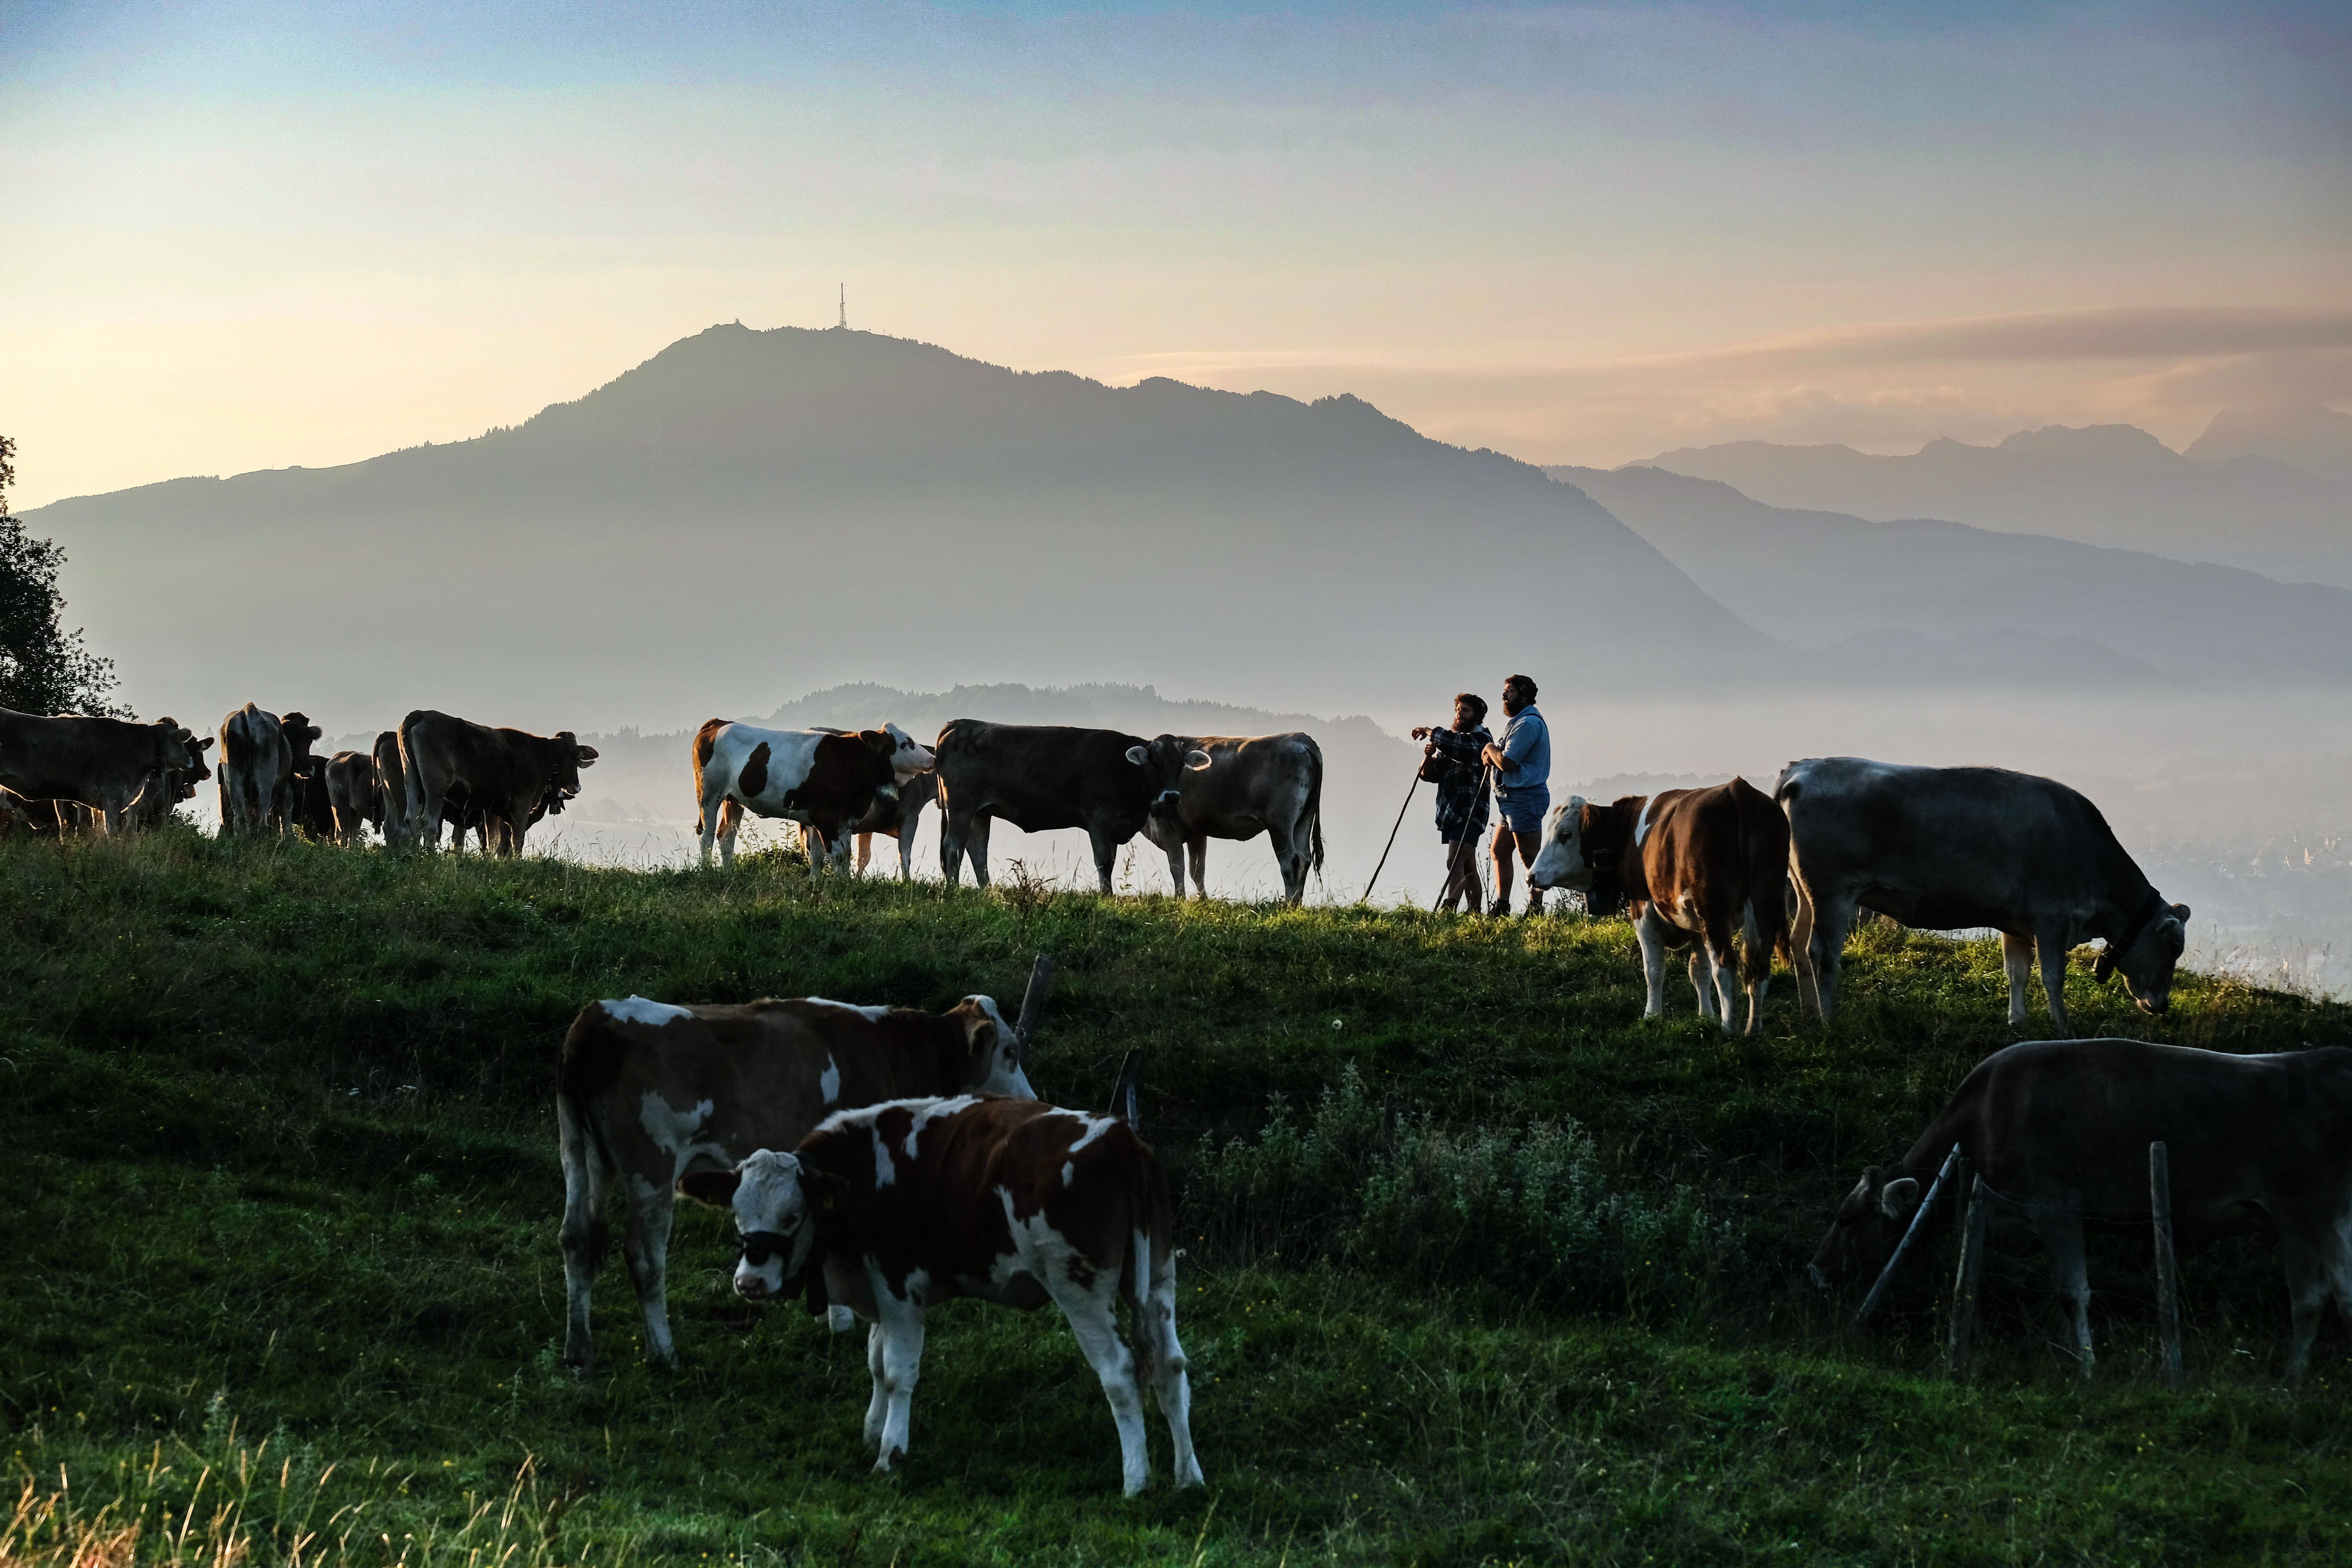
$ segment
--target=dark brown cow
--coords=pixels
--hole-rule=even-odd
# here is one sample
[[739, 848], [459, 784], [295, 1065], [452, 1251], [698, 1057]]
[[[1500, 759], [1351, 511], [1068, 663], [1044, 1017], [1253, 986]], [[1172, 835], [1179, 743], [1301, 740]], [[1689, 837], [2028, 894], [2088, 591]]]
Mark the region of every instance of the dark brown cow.
[[2352, 1324], [2352, 1049], [2338, 1047], [2244, 1057], [2121, 1038], [2018, 1043], [1982, 1060], [1896, 1166], [1869, 1169], [1844, 1200], [1809, 1271], [1822, 1286], [1882, 1269], [1921, 1201], [1925, 1186], [1957, 1143], [1998, 1199], [1995, 1224], [2030, 1226], [2046, 1247], [2058, 1290], [2073, 1305], [2074, 1338], [2084, 1375], [2093, 1371], [2084, 1229], [2150, 1236], [2149, 1143], [2168, 1144], [2175, 1235], [2184, 1244], [2262, 1228], [2279, 1237], [2294, 1331], [2287, 1373], [2301, 1377], [2325, 1307], [2331, 1299]]
[[785, 731], [712, 718], [697, 731], [690, 751], [704, 865], [709, 866], [716, 841], [724, 865], [731, 865], [735, 836], [743, 811], [792, 820], [815, 829], [825, 854], [809, 856], [813, 878], [828, 860], [837, 869], [846, 867], [846, 831], [885, 801], [895, 803], [899, 784], [930, 768], [931, 753], [894, 724], [855, 733], [818, 728]]
[[[937, 802], [938, 789], [936, 770], [929, 768], [898, 780], [895, 800], [877, 793], [866, 814], [843, 830], [856, 836], [856, 869], [862, 875], [868, 867], [875, 835], [894, 837], [899, 849], [902, 882], [910, 882], [914, 836], [923, 811]], [[829, 848], [820, 833], [810, 851], [812, 857]], [[845, 734], [851, 732], [819, 727], [828, 733]]]
[[371, 826], [382, 830], [384, 825], [383, 793], [374, 758], [370, 752], [348, 750], [335, 752], [323, 765], [322, 781], [328, 795], [331, 822], [331, 835], [337, 842], [353, 846], [363, 842], [364, 829]]
[[1211, 760], [1208, 768], [1186, 771], [1174, 805], [1156, 805], [1146, 825], [1147, 837], [1167, 852], [1176, 897], [1183, 897], [1186, 856], [1197, 895], [1205, 898], [1205, 849], [1209, 837], [1244, 841], [1266, 832], [1283, 879], [1286, 898], [1293, 906], [1302, 902], [1309, 869], [1320, 872], [1325, 858], [1318, 815], [1324, 763], [1318, 743], [1304, 731], [1258, 736], [1176, 737], [1184, 745], [1202, 751]]
[[372, 754], [377, 790], [376, 807], [380, 829], [388, 847], [405, 849], [414, 843], [414, 832], [408, 815], [405, 771], [402, 762], [397, 731], [380, 731], [373, 743]]
[[179, 806], [195, 796], [197, 785], [214, 776], [214, 770], [208, 765], [205, 754], [215, 742], [215, 736], [191, 736], [187, 743], [192, 766], [185, 770], [165, 770], [158, 784], [144, 791], [125, 819], [139, 827], [155, 827], [173, 818]]
[[872, 1390], [864, 1431], [886, 1473], [907, 1453], [928, 1309], [967, 1296], [1034, 1310], [1050, 1300], [1059, 1307], [1106, 1394], [1118, 1428], [1126, 1495], [1144, 1490], [1150, 1474], [1136, 1360], [1118, 1333], [1116, 1305], [1123, 1295], [1131, 1305], [1136, 1340], [1172, 1439], [1175, 1485], [1202, 1483], [1190, 1433], [1188, 1366], [1176, 1331], [1172, 1215], [1168, 1186], [1153, 1152], [1123, 1120], [1021, 1100], [969, 1097], [897, 1101], [834, 1114], [792, 1152], [762, 1150], [731, 1171], [688, 1173], [683, 1184], [688, 1196], [732, 1207], [743, 1247], [733, 1286], [747, 1300], [766, 1300], [795, 1286], [867, 1320]]
[[288, 768], [279, 782], [276, 811], [288, 828], [321, 839], [332, 832], [332, 815], [322, 775], [323, 760], [312, 753], [311, 744], [322, 735], [322, 730], [300, 712], [289, 710], [279, 721], [289, 749]]
[[439, 849], [446, 802], [457, 791], [466, 807], [484, 813], [484, 848], [510, 857], [521, 854], [526, 830], [543, 812], [557, 811], [580, 791], [580, 768], [593, 764], [599, 754], [567, 731], [547, 738], [511, 729], [488, 727], [438, 712], [419, 710], [405, 716], [398, 730], [408, 824], [425, 847]]
[[1666, 950], [1694, 943], [1687, 966], [1701, 1016], [1718, 1016], [1725, 1033], [1732, 1033], [1733, 932], [1740, 932], [1743, 947], [1740, 970], [1749, 1001], [1745, 1033], [1758, 1035], [1773, 951], [1786, 946], [1789, 827], [1780, 806], [1740, 777], [1719, 786], [1622, 798], [1603, 807], [1573, 796], [1550, 813], [1540, 853], [1529, 873], [1531, 886], [1583, 891], [1591, 912], [1601, 916], [1628, 906], [1643, 952], [1648, 994], [1644, 1016], [1663, 1015]]
[[150, 723], [84, 715], [37, 716], [0, 709], [0, 788], [27, 803], [69, 800], [91, 808], [100, 832], [110, 836], [124, 827], [128, 811], [152, 788], [163, 796], [166, 774], [190, 773], [202, 763], [201, 748], [190, 745], [191, 733], [168, 717]]
[[633, 997], [591, 1004], [576, 1018], [563, 1044], [557, 1107], [566, 1194], [562, 1239], [569, 1286], [565, 1361], [582, 1366], [590, 1361], [589, 1291], [607, 1244], [604, 1215], [608, 1185], [617, 1176], [625, 1183], [628, 1215], [624, 1247], [645, 1320], [648, 1354], [667, 1365], [677, 1361], [666, 1308], [666, 1258], [674, 1185], [689, 1169], [728, 1169], [760, 1148], [795, 1144], [833, 1110], [889, 1099], [979, 1089], [1031, 1097], [1022, 1061], [1026, 1039], [1005, 1024], [991, 998], [972, 995], [943, 1015], [805, 998], [685, 1008]]
[[1102, 892], [1109, 893], [1118, 848], [1143, 830], [1154, 805], [1176, 805], [1186, 769], [1208, 769], [1209, 755], [1170, 734], [1148, 741], [1113, 731], [1055, 726], [1009, 725], [959, 718], [943, 726], [934, 748], [942, 810], [941, 855], [943, 877], [951, 886], [958, 882], [967, 849], [977, 885], [988, 886], [986, 858], [990, 824], [999, 816], [1024, 832], [1082, 827], [1089, 837]]

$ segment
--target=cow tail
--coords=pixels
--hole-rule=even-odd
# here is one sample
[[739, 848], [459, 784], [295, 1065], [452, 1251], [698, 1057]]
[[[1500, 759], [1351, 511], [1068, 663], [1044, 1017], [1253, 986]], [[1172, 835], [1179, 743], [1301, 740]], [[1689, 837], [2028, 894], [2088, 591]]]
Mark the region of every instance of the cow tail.
[[402, 721], [396, 733], [404, 777], [404, 792], [410, 831], [419, 843], [438, 834], [437, 817], [429, 829], [425, 814], [426, 805], [421, 758], [414, 732], [422, 716], [421, 712], [412, 711]]
[[1788, 904], [1789, 838], [1786, 817], [1778, 805], [1750, 786], [1741, 799], [1738, 815], [1741, 861], [1747, 873], [1749, 907], [1755, 924], [1756, 938], [1743, 955], [1743, 978], [1751, 983], [1767, 978], [1775, 953], [1793, 968], [1795, 960], [1790, 934]]
[[728, 721], [716, 718], [704, 721], [694, 737], [691, 745], [691, 754], [696, 802], [695, 831], [698, 836], [706, 831], [705, 785], [703, 775], [714, 752], [716, 736]]
[[1323, 770], [1318, 748], [1314, 756], [1315, 764], [1308, 791], [1307, 808], [1311, 821], [1312, 867], [1318, 878], [1322, 876], [1325, 861], [1325, 849], [1321, 826], [1320, 802]]
[[1164, 1173], [1150, 1145], [1129, 1133], [1129, 1203], [1131, 1240], [1128, 1268], [1121, 1282], [1133, 1307], [1139, 1342], [1150, 1335], [1150, 1343], [1139, 1342], [1148, 1365], [1155, 1365], [1165, 1349], [1157, 1343], [1157, 1320], [1148, 1309], [1157, 1271], [1165, 1271], [1172, 1266], [1172, 1205]]
[[[557, 1083], [558, 1126], [564, 1134], [560, 1151], [568, 1158], [574, 1152], [590, 1163], [597, 1179], [588, 1184], [593, 1192], [618, 1172], [618, 1163], [611, 1149], [597, 1102], [616, 1079], [629, 1047], [613, 1030], [601, 1005], [593, 1002], [577, 1016], [563, 1043]], [[604, 1257], [609, 1242], [609, 1226], [600, 1203], [589, 1217], [591, 1268]]]

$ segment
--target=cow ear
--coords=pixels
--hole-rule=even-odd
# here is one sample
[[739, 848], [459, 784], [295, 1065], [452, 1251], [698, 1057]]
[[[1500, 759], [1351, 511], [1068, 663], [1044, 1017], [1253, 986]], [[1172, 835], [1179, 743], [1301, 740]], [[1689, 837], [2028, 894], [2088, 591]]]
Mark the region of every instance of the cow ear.
[[725, 1171], [694, 1170], [680, 1177], [677, 1184], [679, 1191], [691, 1199], [716, 1207], [730, 1207], [740, 1179], [739, 1171], [730, 1169]]
[[1192, 771], [1200, 771], [1207, 769], [1212, 765], [1213, 759], [1205, 751], [1195, 749], [1186, 754], [1185, 762], [1188, 769]]
[[2185, 924], [2190, 917], [2190, 908], [2184, 904], [2172, 904], [2170, 908], [2170, 913], [2174, 919]]
[[1144, 765], [1147, 756], [1146, 748], [1140, 744], [1129, 748], [1125, 753], [1127, 759], [1130, 763], [1139, 766]]
[[208, 735], [190, 741], [191, 748], [195, 752], [200, 753], [215, 745], [217, 737]]
[[806, 1211], [814, 1214], [831, 1213], [839, 1206], [848, 1192], [848, 1181], [835, 1173], [802, 1163], [799, 1178], [803, 1193]]
[[1886, 1183], [1880, 1194], [1880, 1210], [1887, 1218], [1899, 1220], [1907, 1217], [1917, 1203], [1920, 1184], [1916, 1179], [1906, 1176]]

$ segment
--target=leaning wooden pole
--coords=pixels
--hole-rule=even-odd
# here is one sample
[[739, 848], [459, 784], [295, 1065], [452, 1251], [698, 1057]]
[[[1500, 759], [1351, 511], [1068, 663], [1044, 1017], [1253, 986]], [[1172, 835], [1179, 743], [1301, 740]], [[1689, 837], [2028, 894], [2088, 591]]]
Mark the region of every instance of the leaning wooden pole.
[[1976, 1317], [1981, 1279], [1983, 1249], [1992, 1194], [1979, 1175], [1970, 1180], [1954, 1287], [1952, 1313], [1947, 1353], [1947, 1370], [1953, 1376], [1964, 1376]]
[[1879, 1306], [1896, 1272], [1923, 1230], [1925, 1221], [1948, 1179], [1962, 1158], [1960, 1144], [1956, 1142], [1915, 1213], [1898, 1246], [1856, 1314], [1853, 1325], [1858, 1328], [1864, 1325]]
[[2167, 1386], [2177, 1392], [2183, 1384], [2183, 1370], [2179, 1298], [2178, 1268], [2173, 1229], [2168, 1152], [2164, 1141], [2151, 1142], [2148, 1152], [2150, 1200], [2156, 1258], [2158, 1326]]

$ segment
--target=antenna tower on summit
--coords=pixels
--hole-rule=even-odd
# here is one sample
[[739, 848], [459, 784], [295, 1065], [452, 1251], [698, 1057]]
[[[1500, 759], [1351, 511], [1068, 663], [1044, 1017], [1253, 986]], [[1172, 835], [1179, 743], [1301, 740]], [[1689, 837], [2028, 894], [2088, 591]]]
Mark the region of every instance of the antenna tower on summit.
[[838, 329], [846, 330], [845, 296], [845, 283], [840, 285], [839, 313], [836, 325]]

